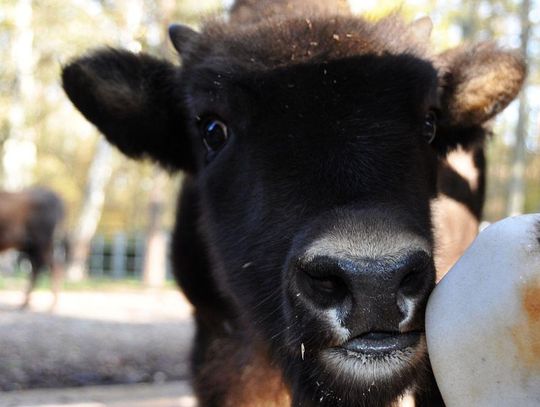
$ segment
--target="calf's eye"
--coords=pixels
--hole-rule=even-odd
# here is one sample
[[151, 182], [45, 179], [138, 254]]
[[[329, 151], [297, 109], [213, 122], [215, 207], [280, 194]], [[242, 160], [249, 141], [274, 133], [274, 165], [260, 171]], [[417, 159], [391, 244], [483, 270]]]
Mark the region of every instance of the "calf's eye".
[[426, 114], [424, 119], [423, 128], [422, 132], [423, 136], [428, 143], [431, 144], [435, 138], [436, 134], [437, 126], [437, 117], [435, 112], [431, 111]]
[[218, 119], [213, 118], [204, 121], [201, 128], [202, 134], [202, 140], [209, 154], [215, 153], [221, 149], [224, 146], [228, 139], [229, 135], [228, 127], [224, 122]]

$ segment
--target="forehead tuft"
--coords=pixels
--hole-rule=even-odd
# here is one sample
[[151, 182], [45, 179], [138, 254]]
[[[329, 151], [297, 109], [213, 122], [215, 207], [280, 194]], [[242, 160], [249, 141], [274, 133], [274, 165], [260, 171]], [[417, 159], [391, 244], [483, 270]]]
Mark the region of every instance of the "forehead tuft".
[[204, 25], [200, 41], [188, 57], [188, 60], [222, 59], [228, 62], [244, 66], [249, 69], [264, 70], [310, 62], [323, 62], [367, 54], [382, 55], [388, 54], [393, 55], [406, 54], [422, 58], [428, 58], [428, 39], [424, 42], [420, 42], [406, 24], [396, 15], [391, 15], [377, 21], [370, 21], [364, 18], [347, 16], [300, 18], [275, 18], [244, 26], [229, 24], [219, 20], [210, 20]]

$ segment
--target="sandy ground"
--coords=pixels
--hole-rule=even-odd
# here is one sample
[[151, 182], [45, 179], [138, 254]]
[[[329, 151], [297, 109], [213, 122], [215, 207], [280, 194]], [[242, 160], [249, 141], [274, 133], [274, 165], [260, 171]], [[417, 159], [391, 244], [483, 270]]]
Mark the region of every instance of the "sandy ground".
[[107, 384], [123, 384], [147, 382], [161, 384], [171, 380], [184, 380], [188, 379], [189, 359], [189, 349], [193, 332], [190, 308], [179, 292], [172, 290], [155, 291], [109, 292], [63, 292], [54, 314], [47, 311], [52, 297], [48, 292], [38, 292], [33, 295], [31, 310], [23, 312], [16, 310], [22, 299], [21, 292], [0, 291], [0, 390], [9, 392], [0, 393], [0, 407], [7, 405], [1, 400], [13, 391], [34, 388], [55, 388]]
[[[54, 314], [48, 311], [52, 298], [48, 292], [35, 292], [30, 311], [18, 311], [17, 307], [22, 301], [22, 293], [12, 291], [0, 291], [0, 407], [197, 407], [188, 379], [190, 343], [194, 332], [190, 307], [180, 293], [174, 290], [155, 291], [107, 292], [63, 292]], [[409, 399], [399, 407], [414, 407]]]
[[128, 385], [94, 386], [79, 388], [17, 391], [0, 393], [0, 406], [5, 407], [196, 407], [196, 402], [192, 395], [190, 386], [185, 382], [171, 382], [164, 384], [144, 384]]

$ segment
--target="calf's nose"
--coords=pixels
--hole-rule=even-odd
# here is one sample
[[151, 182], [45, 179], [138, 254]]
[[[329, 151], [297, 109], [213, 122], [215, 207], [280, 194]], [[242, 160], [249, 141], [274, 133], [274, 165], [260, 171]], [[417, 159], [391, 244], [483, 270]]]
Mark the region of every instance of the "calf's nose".
[[298, 290], [315, 309], [325, 309], [334, 308], [348, 327], [361, 330], [357, 334], [373, 331], [393, 331], [407, 329], [409, 324], [422, 312], [434, 282], [433, 262], [431, 256], [423, 250], [417, 250], [387, 256], [383, 258], [363, 258], [354, 260], [345, 258], [328, 256], [316, 256], [309, 259], [298, 259], [295, 263], [294, 271]]

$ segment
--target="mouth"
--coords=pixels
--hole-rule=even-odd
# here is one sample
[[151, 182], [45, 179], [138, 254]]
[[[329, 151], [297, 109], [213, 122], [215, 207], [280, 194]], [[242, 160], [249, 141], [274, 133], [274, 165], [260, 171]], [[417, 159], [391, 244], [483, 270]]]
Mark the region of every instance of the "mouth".
[[418, 331], [405, 332], [407, 333], [393, 332], [370, 332], [353, 338], [346, 342], [340, 346], [349, 356], [363, 357], [368, 356], [389, 356], [397, 352], [404, 351], [408, 348], [414, 348], [419, 344], [422, 334]]
[[364, 388], [368, 389], [375, 383], [394, 383], [400, 386], [409, 386], [408, 377], [413, 382], [413, 378], [422, 376], [427, 362], [427, 351], [424, 332], [420, 331], [399, 332], [395, 331], [372, 331], [352, 338], [338, 346], [327, 348], [320, 353], [319, 360], [326, 371], [331, 372], [337, 382], [347, 384], [353, 383], [358, 388]]

